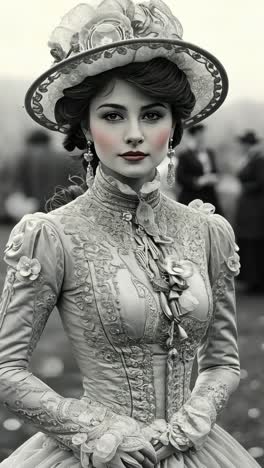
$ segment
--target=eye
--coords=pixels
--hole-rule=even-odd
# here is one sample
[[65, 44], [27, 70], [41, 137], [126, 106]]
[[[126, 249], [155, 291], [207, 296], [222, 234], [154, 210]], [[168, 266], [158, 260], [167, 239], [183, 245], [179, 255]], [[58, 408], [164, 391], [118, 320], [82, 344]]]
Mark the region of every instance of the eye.
[[119, 114], [115, 112], [111, 112], [111, 113], [104, 114], [103, 117], [105, 120], [112, 121], [117, 121], [123, 118], [122, 117], [120, 114]]
[[163, 116], [158, 112], [154, 112], [155, 111], [151, 112], [148, 112], [144, 114], [144, 117], [147, 117], [147, 120], [158, 120]]

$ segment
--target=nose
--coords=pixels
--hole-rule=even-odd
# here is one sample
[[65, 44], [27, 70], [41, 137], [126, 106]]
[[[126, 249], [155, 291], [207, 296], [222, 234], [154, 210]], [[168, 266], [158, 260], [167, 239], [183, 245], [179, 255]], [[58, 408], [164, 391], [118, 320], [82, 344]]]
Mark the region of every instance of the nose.
[[136, 146], [144, 142], [144, 137], [140, 128], [138, 124], [138, 122], [134, 122], [130, 124], [125, 136], [125, 143], [129, 145]]
[[126, 139], [126, 143], [129, 144], [130, 144], [135, 147], [140, 144], [143, 143], [144, 139], [142, 135], [141, 137], [130, 137]]

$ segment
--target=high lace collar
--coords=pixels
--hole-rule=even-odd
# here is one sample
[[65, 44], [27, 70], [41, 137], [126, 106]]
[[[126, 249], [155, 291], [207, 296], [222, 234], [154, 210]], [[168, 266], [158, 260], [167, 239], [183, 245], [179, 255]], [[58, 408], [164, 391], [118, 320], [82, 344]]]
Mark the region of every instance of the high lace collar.
[[160, 198], [160, 176], [157, 170], [155, 177], [152, 182], [146, 182], [138, 193], [133, 190], [130, 186], [121, 182], [112, 176], [106, 174], [99, 164], [96, 174], [94, 182], [90, 190], [97, 200], [107, 207], [117, 211], [123, 210], [136, 211], [140, 201], [146, 203], [154, 208], [159, 204]]

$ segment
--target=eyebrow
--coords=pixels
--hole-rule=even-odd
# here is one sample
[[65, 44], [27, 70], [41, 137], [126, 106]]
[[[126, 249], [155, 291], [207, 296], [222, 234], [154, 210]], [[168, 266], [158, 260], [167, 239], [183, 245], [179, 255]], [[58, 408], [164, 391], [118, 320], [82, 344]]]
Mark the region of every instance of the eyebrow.
[[[127, 110], [127, 108], [126, 107], [119, 104], [111, 103], [106, 103], [108, 104], [103, 104], [99, 106], [96, 110], [97, 110], [103, 107], [112, 108], [123, 110]], [[167, 106], [162, 103], [158, 102], [154, 103], [152, 103], [141, 107], [142, 110], [145, 110], [150, 108], [159, 106], [164, 108], [167, 109]]]

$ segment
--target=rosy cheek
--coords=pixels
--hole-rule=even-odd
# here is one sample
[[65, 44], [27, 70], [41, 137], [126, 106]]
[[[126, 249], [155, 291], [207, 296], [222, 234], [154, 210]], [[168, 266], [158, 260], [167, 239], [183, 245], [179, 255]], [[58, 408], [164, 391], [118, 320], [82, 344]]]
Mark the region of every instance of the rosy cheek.
[[96, 145], [100, 146], [100, 147], [103, 151], [107, 149], [109, 150], [109, 148], [116, 145], [117, 144], [117, 140], [114, 134], [113, 133], [115, 132], [112, 132], [111, 136], [110, 134], [104, 131], [97, 129], [93, 129], [92, 134], [93, 132], [93, 137]]
[[153, 140], [153, 142], [156, 147], [161, 148], [166, 144], [170, 136], [170, 131], [166, 130], [160, 131], [158, 131]]

